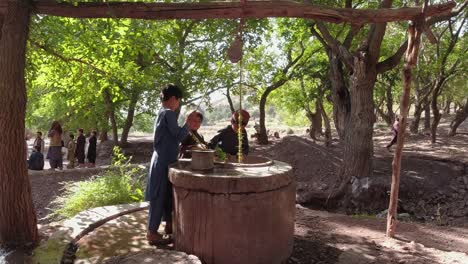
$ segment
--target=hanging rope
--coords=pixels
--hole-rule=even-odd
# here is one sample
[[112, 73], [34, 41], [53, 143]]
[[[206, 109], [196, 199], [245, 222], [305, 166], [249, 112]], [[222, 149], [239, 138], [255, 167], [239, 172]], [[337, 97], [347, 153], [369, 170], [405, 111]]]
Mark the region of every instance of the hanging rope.
[[[242, 88], [243, 80], [243, 50], [242, 52], [243, 44], [243, 38], [242, 40], [243, 29], [245, 21], [241, 18], [235, 38], [232, 44], [229, 48], [227, 52], [229, 60], [233, 63], [239, 62], [239, 105], [237, 122], [238, 128], [237, 134], [238, 138], [238, 152], [237, 154], [238, 162], [241, 163], [243, 162], [243, 154], [242, 147], [243, 143], [242, 108], [242, 94], [243, 86]], [[241, 1], [241, 4], [245, 4], [245, 1]]]
[[242, 149], [243, 141], [243, 129], [242, 122], [243, 124], [242, 115], [242, 101], [243, 79], [243, 62], [242, 45], [243, 43], [242, 36], [244, 24], [244, 21], [241, 17], [240, 22], [238, 36], [240, 40], [240, 52], [239, 73], [239, 96], [238, 127], [238, 163], [242, 163], [243, 161], [243, 147]]

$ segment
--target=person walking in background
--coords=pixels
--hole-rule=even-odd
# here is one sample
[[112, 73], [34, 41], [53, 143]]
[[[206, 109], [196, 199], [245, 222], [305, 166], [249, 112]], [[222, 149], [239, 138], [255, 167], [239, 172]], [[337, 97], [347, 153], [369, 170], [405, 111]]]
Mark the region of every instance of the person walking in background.
[[57, 168], [61, 170], [63, 169], [62, 146], [62, 138], [61, 140], [62, 132], [62, 128], [59, 122], [54, 120], [48, 133], [48, 136], [50, 140], [49, 147], [47, 155], [47, 159], [49, 159], [50, 169], [53, 170]]
[[393, 136], [391, 141], [386, 147], [389, 152], [391, 147], [391, 146], [397, 142], [399, 125], [399, 118], [397, 115], [391, 129]]
[[44, 140], [42, 138], [42, 133], [41, 131], [37, 131], [36, 136], [36, 138], [33, 144], [33, 148], [36, 147], [37, 147], [37, 151], [43, 154], [45, 150], [44, 144]]
[[76, 144], [74, 140], [74, 135], [72, 134], [69, 135], [69, 140], [67, 148], [68, 149], [67, 158], [69, 162], [68, 166], [66, 167], [69, 169], [73, 169], [75, 166], [75, 158]]
[[85, 163], [85, 149], [86, 139], [84, 135], [83, 134], [83, 129], [81, 128], [77, 129], [78, 135], [76, 142], [76, 146], [75, 155], [78, 161], [78, 167], [83, 167]]
[[97, 140], [97, 133], [94, 129], [91, 133], [91, 135], [88, 140], [89, 145], [88, 146], [87, 158], [89, 163], [88, 166], [89, 167], [95, 167], [96, 158]]

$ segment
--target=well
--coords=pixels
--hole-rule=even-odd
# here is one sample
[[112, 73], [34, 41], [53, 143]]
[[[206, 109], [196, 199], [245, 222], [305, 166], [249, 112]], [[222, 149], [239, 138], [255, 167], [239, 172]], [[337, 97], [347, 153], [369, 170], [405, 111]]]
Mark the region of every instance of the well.
[[285, 262], [293, 251], [295, 196], [295, 184], [291, 167], [286, 162], [274, 161], [260, 157], [246, 157], [245, 164], [231, 163], [217, 163], [212, 171], [205, 172], [193, 171], [189, 160], [181, 160], [170, 166], [169, 177], [174, 187], [174, 226], [175, 244], [176, 250], [196, 255], [206, 264], [215, 263], [227, 264], [234, 263], [266, 263], [271, 264]]

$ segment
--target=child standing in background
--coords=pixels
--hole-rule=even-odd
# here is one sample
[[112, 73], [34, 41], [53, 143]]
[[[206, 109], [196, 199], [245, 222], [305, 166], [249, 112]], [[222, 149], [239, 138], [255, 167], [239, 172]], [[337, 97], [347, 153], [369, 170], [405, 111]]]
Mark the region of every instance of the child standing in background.
[[84, 129], [80, 128], [78, 130], [78, 135], [76, 143], [76, 146], [75, 155], [78, 160], [78, 167], [83, 167], [85, 163], [85, 149], [86, 139], [84, 135], [83, 134], [83, 130]]
[[73, 169], [75, 166], [75, 158], [76, 144], [74, 141], [74, 136], [75, 135], [71, 134], [69, 136], [70, 139], [67, 146], [68, 150], [67, 158], [69, 161], [69, 163], [67, 167], [69, 169]]

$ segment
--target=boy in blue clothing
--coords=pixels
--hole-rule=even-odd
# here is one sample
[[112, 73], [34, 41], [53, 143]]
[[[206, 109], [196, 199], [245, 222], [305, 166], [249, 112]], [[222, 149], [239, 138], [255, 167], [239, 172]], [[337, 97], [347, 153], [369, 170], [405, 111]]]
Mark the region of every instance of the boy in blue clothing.
[[165, 233], [172, 234], [172, 185], [168, 178], [168, 166], [177, 161], [180, 141], [184, 139], [188, 134], [189, 129], [193, 126], [194, 113], [189, 115], [184, 126], [180, 127], [177, 122], [177, 115], [175, 110], [179, 108], [182, 95], [182, 91], [175, 85], [169, 84], [161, 92], [162, 107], [159, 111], [155, 122], [154, 131], [153, 153], [149, 173], [145, 195], [145, 200], [150, 202], [147, 239], [150, 244], [163, 244], [171, 242], [157, 232], [163, 216], [166, 222]]

